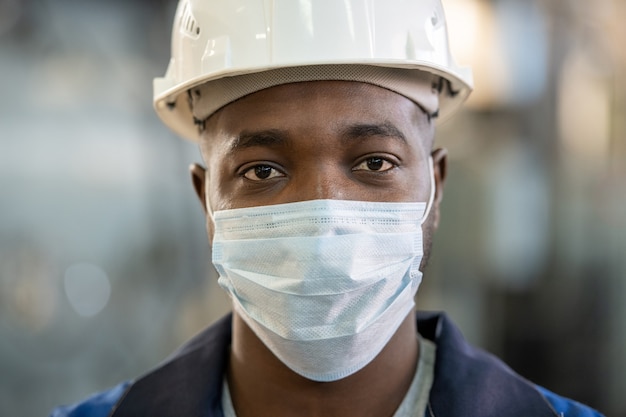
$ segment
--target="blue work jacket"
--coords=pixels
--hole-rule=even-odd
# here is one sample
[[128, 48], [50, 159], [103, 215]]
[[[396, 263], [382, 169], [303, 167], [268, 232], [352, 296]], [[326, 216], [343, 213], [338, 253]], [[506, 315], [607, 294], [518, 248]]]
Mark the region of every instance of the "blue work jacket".
[[[524, 379], [494, 356], [467, 343], [460, 332], [443, 313], [421, 313], [417, 314], [418, 331], [424, 337], [435, 342], [437, 349], [434, 380], [429, 399], [430, 406], [424, 417], [600, 417], [600, 413], [581, 404], [559, 396]], [[196, 417], [224, 417], [221, 406], [222, 386], [231, 338], [231, 315], [227, 315], [194, 338], [155, 369], [133, 382], [126, 382], [75, 405], [56, 409], [50, 417], [171, 417], [175, 416]]]

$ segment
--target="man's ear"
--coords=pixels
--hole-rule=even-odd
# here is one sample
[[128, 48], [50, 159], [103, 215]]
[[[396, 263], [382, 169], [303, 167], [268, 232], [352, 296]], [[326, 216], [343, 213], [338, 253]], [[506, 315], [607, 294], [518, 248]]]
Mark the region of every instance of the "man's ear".
[[194, 189], [201, 203], [205, 216], [207, 213], [206, 186], [206, 169], [199, 165], [195, 163], [191, 164], [189, 168]]
[[439, 207], [443, 197], [443, 188], [447, 173], [447, 159], [448, 151], [444, 148], [438, 148], [431, 152], [433, 163], [434, 173], [436, 189], [433, 204], [433, 208], [435, 213], [434, 224], [434, 228], [438, 227], [440, 215]]

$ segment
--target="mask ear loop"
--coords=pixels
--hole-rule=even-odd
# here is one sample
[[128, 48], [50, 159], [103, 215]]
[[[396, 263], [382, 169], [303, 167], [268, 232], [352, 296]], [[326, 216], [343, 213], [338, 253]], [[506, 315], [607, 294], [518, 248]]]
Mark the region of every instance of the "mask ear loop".
[[213, 211], [211, 203], [210, 195], [210, 191], [207, 186], [208, 184], [208, 180], [205, 181], [207, 181], [205, 185], [205, 198], [206, 208], [207, 214], [211, 220], [215, 223], [214, 211]]
[[432, 156], [429, 156], [428, 162], [428, 166], [430, 181], [430, 193], [429, 197], [423, 217], [420, 221], [420, 225], [423, 225], [428, 217], [434, 201], [435, 196], [435, 192], [436, 186], [434, 174], [433, 161]]
[[212, 208], [210, 199], [209, 192], [207, 192], [205, 197], [206, 203], [207, 213], [210, 219], [215, 223], [214, 213]]

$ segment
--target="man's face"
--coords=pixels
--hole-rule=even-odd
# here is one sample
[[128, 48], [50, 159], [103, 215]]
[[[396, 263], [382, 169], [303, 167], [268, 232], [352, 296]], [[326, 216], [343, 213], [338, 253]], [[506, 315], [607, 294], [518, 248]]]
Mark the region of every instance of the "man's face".
[[[426, 202], [430, 194], [429, 157], [433, 138], [433, 127], [422, 110], [410, 100], [391, 91], [364, 83], [331, 81], [318, 81], [283, 85], [256, 92], [224, 107], [208, 119], [201, 143], [201, 151], [207, 166], [206, 173], [196, 166], [192, 170], [195, 187], [206, 209], [208, 204], [213, 211], [227, 209], [269, 205], [316, 199], [334, 199], [391, 202]], [[434, 154], [438, 194], [425, 229], [427, 241], [437, 219], [442, 177], [445, 170], [445, 151]], [[209, 237], [212, 241], [212, 221], [208, 215], [207, 224]], [[424, 246], [428, 252], [429, 243]]]

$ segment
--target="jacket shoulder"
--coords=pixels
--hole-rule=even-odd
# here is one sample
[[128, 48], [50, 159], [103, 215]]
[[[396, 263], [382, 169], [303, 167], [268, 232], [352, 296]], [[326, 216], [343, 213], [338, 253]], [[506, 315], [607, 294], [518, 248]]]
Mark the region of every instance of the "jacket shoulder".
[[461, 333], [443, 313], [427, 313], [419, 312], [417, 316], [417, 328], [422, 336], [434, 341], [437, 346], [437, 358], [435, 364], [435, 379], [431, 389], [430, 402], [434, 415], [439, 416], [475, 415], [485, 417], [490, 416], [577, 417], [594, 417], [602, 415], [581, 404], [557, 395], [532, 383], [516, 373], [498, 358], [483, 350], [470, 345], [463, 337]]
[[[122, 383], [108, 390], [96, 394], [74, 405], [58, 407], [49, 417], [95, 417], [148, 415], [152, 416], [167, 415], [200, 415], [195, 411], [219, 408], [221, 403], [221, 386], [227, 355], [227, 348], [230, 343], [231, 314], [229, 314], [216, 322], [186, 343], [162, 363], [138, 379]], [[208, 391], [201, 391], [208, 387]]]
[[221, 391], [231, 339], [231, 315], [228, 314], [195, 337], [172, 355], [162, 364], [142, 377], [133, 382], [124, 395], [115, 406], [112, 417], [133, 417], [144, 415], [153, 417], [178, 415], [182, 416], [221, 415]]
[[568, 417], [603, 417], [603, 415], [597, 411], [587, 406], [575, 401], [558, 395], [540, 386], [536, 387], [556, 412], [559, 416]]
[[107, 417], [114, 406], [124, 394], [131, 382], [126, 381], [108, 390], [94, 394], [80, 402], [72, 405], [58, 407], [52, 411], [50, 417]]

